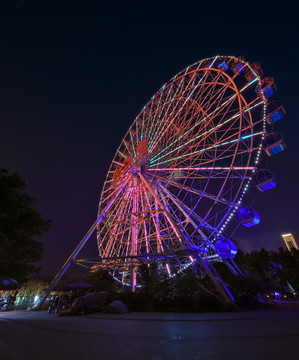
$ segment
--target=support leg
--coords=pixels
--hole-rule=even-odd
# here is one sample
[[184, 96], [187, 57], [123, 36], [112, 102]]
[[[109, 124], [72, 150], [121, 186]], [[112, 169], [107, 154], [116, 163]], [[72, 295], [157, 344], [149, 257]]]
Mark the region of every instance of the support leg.
[[100, 222], [104, 217], [106, 213], [114, 202], [123, 189], [127, 183], [129, 178], [124, 181], [124, 183], [118, 190], [115, 195], [91, 227], [78, 245], [67, 260], [60, 270], [54, 278], [50, 285], [47, 289], [34, 308], [36, 310], [40, 309], [41, 306], [50, 293], [56, 286], [63, 275], [69, 267], [72, 262], [74, 261], [81, 250], [95, 230]]

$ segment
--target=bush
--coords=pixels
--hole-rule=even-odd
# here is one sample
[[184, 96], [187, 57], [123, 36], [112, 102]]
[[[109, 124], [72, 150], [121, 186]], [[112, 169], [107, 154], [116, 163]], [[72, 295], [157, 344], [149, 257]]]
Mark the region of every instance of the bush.
[[147, 311], [152, 309], [152, 298], [147, 295], [143, 293], [126, 292], [122, 292], [116, 295], [115, 294], [114, 300], [120, 300], [126, 304], [129, 311]]

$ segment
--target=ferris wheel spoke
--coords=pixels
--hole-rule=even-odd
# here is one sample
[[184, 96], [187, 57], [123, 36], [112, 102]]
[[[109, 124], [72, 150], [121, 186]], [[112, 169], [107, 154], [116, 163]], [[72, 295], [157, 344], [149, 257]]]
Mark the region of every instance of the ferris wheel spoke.
[[194, 221], [190, 215], [189, 217], [188, 211], [186, 208], [186, 206], [177, 198], [160, 183], [159, 186], [163, 191], [163, 192], [167, 194], [168, 196], [177, 207], [179, 208], [181, 212], [185, 217], [193, 226], [197, 232], [201, 235], [203, 239], [206, 239], [206, 235], [202, 232], [198, 226]]
[[142, 190], [140, 186], [140, 191], [139, 193], [141, 206], [143, 214], [143, 220], [144, 218], [143, 225], [144, 234], [146, 246], [146, 252], [148, 255], [149, 251], [149, 246], [148, 231], [147, 231], [145, 215], [146, 213], [145, 209], [144, 200], [142, 194]]
[[177, 173], [177, 179], [184, 178], [187, 176], [191, 179], [197, 179], [201, 180], [208, 179], [222, 179], [226, 177], [228, 172], [232, 173], [231, 178], [234, 179], [241, 179], [245, 180], [251, 178], [247, 174], [248, 171], [255, 171], [257, 167], [253, 166], [245, 166], [217, 167], [213, 166], [207, 167], [201, 166], [203, 167], [184, 167], [166, 168], [162, 168], [146, 169], [145, 173], [160, 180], [169, 181], [170, 177], [173, 172]]
[[[144, 110], [145, 115], [147, 115], [147, 126], [145, 130], [144, 137], [148, 137], [148, 133], [152, 130], [153, 126], [152, 115], [154, 112], [154, 118], [155, 118], [157, 114], [157, 110], [155, 108], [153, 111], [154, 103], [155, 105], [154, 101], [155, 95], [154, 95], [151, 100], [149, 114], [146, 114]], [[163, 86], [160, 92], [160, 95], [161, 97], [164, 92], [164, 90], [168, 90], [165, 101], [164, 102], [162, 108], [160, 112], [163, 111], [163, 110], [167, 103], [169, 96], [171, 96], [175, 82], [174, 81], [170, 84], [172, 85], [164, 86]]]
[[237, 203], [235, 203], [224, 198], [225, 197], [220, 197], [220, 195], [216, 196], [217, 195], [210, 194], [205, 191], [201, 191], [197, 189], [184, 185], [182, 185], [170, 180], [169, 183], [170, 184], [175, 187], [185, 191], [189, 193], [192, 193], [208, 199], [216, 203], [218, 203], [216, 202], [222, 203], [232, 208], [241, 206]]
[[[216, 82], [215, 81], [211, 82], [207, 82], [206, 79], [200, 84], [199, 88], [201, 88], [205, 87], [207, 91], [206, 90], [204, 95], [203, 96], [203, 91], [200, 92], [198, 97], [193, 98], [189, 96], [186, 97], [187, 93], [183, 98], [181, 95], [180, 99], [184, 101], [187, 104], [191, 102], [191, 105], [196, 104], [198, 109], [200, 109], [205, 116], [207, 116], [207, 112], [211, 108], [211, 104], [214, 99], [218, 96], [222, 94], [222, 98], [224, 95], [224, 93], [222, 89], [215, 91]], [[198, 89], [198, 85], [197, 83], [195, 87], [197, 91]], [[191, 89], [189, 90], [195, 90], [193, 89], [195, 88]]]
[[[175, 212], [177, 211], [170, 210], [170, 207], [166, 199], [166, 196], [163, 196], [159, 188], [157, 188], [158, 190], [159, 195], [161, 196], [160, 198], [163, 205], [168, 212], [172, 216], [172, 220], [173, 220], [176, 226], [179, 230], [185, 239], [187, 239], [188, 238], [186, 232], [184, 228], [185, 224], [187, 224], [187, 218], [182, 218], [179, 213]], [[173, 237], [171, 234], [173, 234], [173, 228], [172, 230], [170, 235], [171, 239]], [[177, 238], [175, 234], [175, 238], [177, 241]]]
[[[163, 91], [164, 89], [163, 87], [161, 93], [160, 91], [160, 96], [158, 96], [158, 101], [154, 99], [152, 105], [153, 105], [157, 108], [154, 110], [154, 114], [152, 119], [151, 120], [151, 126], [148, 127], [148, 132], [146, 135], [147, 138], [150, 139], [150, 135], [152, 131], [159, 122], [160, 116], [163, 109], [167, 102], [168, 97], [170, 94], [172, 90], [172, 86], [170, 87], [165, 100], [163, 103], [162, 109], [159, 110], [161, 111], [158, 111], [161, 105], [161, 99], [163, 95]], [[148, 125], [150, 125], [150, 121], [148, 121]], [[157, 121], [156, 119], [157, 117]]]
[[133, 202], [132, 223], [133, 221], [132, 233], [132, 238], [131, 255], [137, 255], [138, 232], [138, 220], [137, 216], [138, 212], [138, 207], [137, 196], [138, 194], [137, 189], [138, 191], [137, 184], [137, 180], [135, 176], [133, 179], [134, 189]]
[[[223, 77], [223, 73], [219, 72], [217, 72], [217, 76], [213, 78], [211, 83], [206, 82], [208, 86], [214, 85], [212, 86], [216, 90], [208, 96], [207, 95], [204, 91], [200, 91], [199, 95], [199, 99], [201, 102], [201, 106], [203, 107], [207, 107], [207, 109], [210, 109], [213, 104], [213, 102], [217, 102], [218, 104], [223, 101], [228, 100], [228, 101], [232, 100], [236, 97], [235, 96], [227, 95], [227, 99], [224, 97], [229, 89], [235, 92], [235, 88], [233, 85], [233, 79], [229, 77]], [[215, 84], [216, 85], [220, 88], [217, 90], [215, 88]], [[222, 81], [219, 81], [220, 78], [222, 78]]]
[[[163, 117], [166, 118], [169, 110], [172, 104], [172, 102], [180, 88], [183, 82], [184, 78], [182, 76], [178, 86], [177, 87], [174, 94], [173, 95], [171, 94], [175, 83], [175, 81], [172, 82], [168, 92], [166, 100], [162, 108], [159, 113], [159, 115], [155, 124], [153, 126], [152, 123], [149, 130], [152, 131], [156, 132], [159, 130], [161, 123], [161, 121], [159, 121], [161, 114], [164, 110], [165, 107], [166, 109], [166, 110]], [[172, 100], [168, 101], [169, 94], [171, 97], [172, 95]], [[157, 111], [157, 109], [155, 114], [156, 116]], [[187, 68], [186, 70], [185, 74], [187, 72]], [[157, 127], [158, 125], [158, 129]]]
[[[239, 114], [236, 114], [227, 120], [226, 119], [225, 123], [221, 123], [203, 133], [201, 133], [195, 137], [193, 137], [185, 143], [174, 148], [171, 147], [173, 147], [178, 141], [182, 140], [188, 136], [195, 128], [202, 124], [207, 120], [206, 125], [208, 125], [210, 121], [211, 122], [213, 118], [211, 118], [212, 115], [217, 116], [217, 113], [215, 114], [216, 109], [211, 113], [207, 115], [184, 133], [177, 138], [175, 140], [165, 147], [152, 158], [152, 161], [155, 161], [167, 156], [171, 153], [178, 150], [183, 147], [192, 142], [201, 138], [205, 138], [208, 134], [213, 132], [215, 131], [220, 127], [221, 127], [230, 121], [235, 119], [238, 118]], [[160, 155], [168, 149], [172, 148], [169, 152], [168, 152], [163, 155]]]
[[[193, 131], [196, 126], [205, 121], [214, 114], [214, 117], [217, 116], [217, 110], [222, 110], [223, 106], [228, 105], [228, 103], [233, 101], [237, 96], [237, 94], [236, 94], [232, 96], [231, 96], [221, 104], [209, 114], [204, 117], [200, 122], [198, 122], [192, 127], [184, 134], [182, 135], [171, 144], [167, 146], [163, 149], [157, 154], [156, 153], [155, 158], [157, 157], [163, 152], [178, 141], [183, 137], [187, 136], [191, 131]], [[257, 96], [244, 110], [244, 114], [245, 113], [253, 109], [258, 106], [263, 104], [263, 100], [262, 102]], [[234, 119], [236, 119], [240, 116], [240, 112], [239, 112], [235, 114], [230, 118], [223, 123], [221, 120], [219, 124], [218, 123], [218, 127], [222, 126], [226, 123]], [[240, 93], [245, 90], [247, 87], [246, 85], [241, 91]], [[216, 130], [217, 128], [217, 127], [213, 129], [211, 130]], [[196, 139], [191, 139], [192, 142]], [[218, 114], [219, 116], [219, 111]]]
[[[199, 127], [197, 130], [198, 133], [202, 131], [202, 129], [206, 127], [213, 121], [213, 117], [212, 117], [206, 112], [210, 110], [211, 106], [209, 106], [209, 101], [204, 101], [206, 96], [202, 102], [201, 99], [194, 99], [190, 98], [188, 99], [191, 104], [189, 108], [193, 109], [195, 104], [196, 108], [196, 113], [201, 112], [207, 120], [208, 121], [201, 121], [203, 120], [196, 121], [196, 124], [188, 131], [183, 134], [183, 136], [185, 136], [197, 127]], [[222, 90], [217, 90], [222, 94], [221, 99], [223, 102], [225, 99], [224, 97], [223, 99], [224, 93]], [[225, 115], [226, 114], [230, 107], [232, 103], [229, 103], [225, 111]], [[185, 117], [190, 115], [188, 111], [190, 110], [188, 108], [185, 115]], [[183, 123], [185, 122], [185, 118], [183, 117], [180, 122]], [[220, 112], [216, 114], [218, 116], [222, 113]], [[182, 98], [183, 100], [186, 98]]]
[[228, 145], [242, 141], [250, 138], [254, 136], [256, 136], [263, 135], [264, 131], [260, 131], [260, 132], [242, 136], [238, 138], [232, 139], [232, 140], [214, 144], [203, 149], [197, 150], [193, 152], [185, 154], [182, 154], [181, 156], [164, 160], [164, 161], [159, 162], [150, 164], [150, 166], [156, 166], [167, 163], [173, 161], [180, 160], [183, 158], [189, 157], [189, 158], [197, 154], [200, 154], [219, 147]]
[[[188, 100], [189, 100], [194, 92], [197, 89], [196, 85], [190, 92], [188, 96], [179, 109], [171, 119], [172, 120], [167, 123], [166, 121], [163, 127], [160, 129], [162, 123], [161, 123], [154, 136], [154, 138], [149, 148], [149, 151], [155, 147], [159, 142], [164, 133], [168, 130], [171, 125], [178, 116]], [[207, 73], [204, 73], [199, 81], [197, 85], [198, 85], [207, 77]], [[161, 135], [155, 140], [157, 134], [158, 134], [158, 130]], [[176, 108], [175, 106], [174, 108], [170, 114], [171, 116], [172, 114]], [[183, 76], [180, 84], [181, 85], [183, 78]], [[188, 69], [189, 68], [185, 69], [188, 70]]]
[[122, 153], [118, 148], [117, 151], [126, 161], [127, 157], [127, 156]]
[[[160, 232], [159, 225], [156, 221], [155, 215], [154, 217], [153, 215], [152, 220], [154, 225], [157, 238], [158, 242], [157, 243], [157, 253], [164, 252], [164, 249], [162, 243], [161, 236]], [[150, 203], [150, 201], [146, 192], [145, 190], [144, 193], [148, 208], [151, 212], [153, 211], [152, 207]]]
[[[121, 221], [123, 214], [126, 210], [128, 207], [128, 200], [130, 193], [130, 188], [131, 184], [129, 184], [128, 188], [124, 191], [123, 195], [123, 199], [120, 206], [117, 210], [118, 211], [113, 210], [116, 214], [116, 222], [115, 220], [113, 221], [114, 225], [113, 230], [110, 232], [109, 230], [110, 237], [106, 246], [106, 252], [105, 257], [109, 256], [112, 244], [117, 233], [118, 229], [122, 222]], [[109, 219], [107, 223], [107, 229], [109, 225]]]
[[[167, 95], [162, 106], [159, 109], [159, 103], [156, 110], [154, 118], [150, 127], [150, 128], [149, 132], [147, 136], [150, 142], [155, 133], [157, 133], [158, 132], [161, 125], [161, 116], [162, 114], [162, 118], [166, 118], [169, 110], [172, 105], [177, 93], [181, 87], [181, 86], [183, 82], [184, 78], [182, 77], [180, 82], [174, 94], [172, 94], [173, 89], [175, 82], [173, 81], [169, 87], [168, 85], [169, 89]], [[155, 121], [155, 118], [157, 118], [157, 121]], [[164, 112], [165, 107], [166, 111]], [[163, 92], [163, 87], [162, 90]], [[161, 94], [162, 96], [162, 91]]]
[[[249, 156], [252, 152], [260, 149], [260, 146], [256, 147], [252, 147], [251, 149], [245, 149], [241, 151], [238, 151], [238, 156], [244, 155], [248, 154]], [[221, 157], [220, 155], [217, 155], [217, 159], [216, 157], [217, 162], [224, 161], [228, 160], [232, 158], [232, 154], [224, 155], [222, 153]], [[210, 163], [215, 163], [215, 159], [211, 158], [207, 158], [203, 159], [202, 157], [200, 160], [200, 162], [202, 165], [206, 165]], [[194, 160], [199, 160], [195, 158]], [[179, 166], [179, 163], [178, 164]]]
[[[225, 125], [233, 120], [237, 120], [240, 115], [240, 112], [239, 112], [228, 119], [219, 123], [219, 124], [208, 130], [200, 134], [193, 138], [192, 138], [183, 144], [178, 146], [177, 147], [172, 149], [163, 155], [159, 156], [158, 157], [159, 153], [152, 158], [151, 160], [153, 164], [163, 158], [168, 156], [172, 153], [178, 151], [178, 150], [183, 148], [195, 141], [197, 141], [201, 138], [206, 138], [209, 134], [213, 134], [215, 131], [220, 129]], [[245, 113], [257, 106], [261, 105], [262, 103], [263, 102], [259, 102], [246, 109], [243, 112]], [[160, 154], [177, 142], [177, 140], [176, 140], [171, 144], [169, 145], [160, 152]], [[252, 125], [250, 125], [242, 130], [244, 133], [247, 129], [252, 128]], [[223, 141], [224, 145], [227, 144], [225, 143], [227, 142]], [[180, 138], [184, 136], [182, 135], [181, 134]], [[244, 140], [245, 138], [246, 140], [246, 134], [245, 136]], [[260, 134], [259, 132], [258, 135]], [[216, 143], [215, 146], [217, 145]]]
[[257, 168], [253, 166], [246, 167], [242, 166], [233, 166], [231, 167], [179, 167], [159, 168], [147, 168], [146, 171], [154, 172], [159, 171], [157, 172], [162, 171], [162, 172], [167, 171], [204, 171], [208, 170], [217, 171], [224, 171], [228, 170], [232, 171], [233, 170], [237, 171], [244, 170], [254, 170]]
[[122, 167], [124, 166], [124, 164], [116, 161], [114, 160], [111, 162]]
[[138, 175], [146, 187], [155, 199], [160, 207], [162, 209], [163, 209], [165, 216], [173, 230], [177, 238], [180, 243], [185, 244], [186, 240], [186, 239], [177, 226], [171, 215], [170, 215], [161, 202], [155, 194], [151, 187], [144, 177], [141, 173], [138, 173]]
[[[222, 77], [222, 75], [219, 71], [211, 83], [206, 83], [209, 87], [208, 92], [204, 93], [202, 90], [200, 93], [199, 102], [201, 108], [205, 109], [206, 112], [210, 110], [214, 102], [217, 101], [219, 105], [219, 103], [226, 100], [225, 97], [226, 91], [229, 89], [233, 89], [231, 86], [231, 79], [225, 79], [229, 81], [223, 83], [218, 80]], [[221, 87], [217, 90], [216, 91], [216, 86]]]
[[[164, 127], [157, 129], [161, 131], [159, 133], [164, 133], [165, 131], [165, 127], [169, 126], [173, 123], [175, 119], [181, 112], [184, 108], [184, 107], [191, 98], [191, 96], [195, 90], [196, 90], [197, 86], [205, 84], [207, 74], [203, 74], [200, 79], [196, 84], [196, 85], [192, 87], [192, 83], [193, 85], [197, 79], [197, 77], [193, 75], [189, 81], [187, 81], [187, 85], [184, 90], [184, 93], [181, 93], [177, 99], [176, 105], [173, 107], [170, 114], [171, 118], [171, 122], [166, 123], [165, 121]], [[179, 111], [175, 114], [175, 118], [173, 117], [173, 113], [176, 109], [176, 107], [179, 107]], [[173, 105], [173, 100], [174, 102], [175, 98], [173, 98], [170, 105]], [[155, 140], [157, 139], [153, 138], [152, 142], [157, 141]], [[158, 131], [156, 131], [155, 136], [158, 134]], [[184, 77], [186, 73], [187, 72], [185, 72]], [[180, 101], [180, 103], [177, 102]], [[183, 81], [183, 76], [182, 79]], [[182, 104], [183, 101], [183, 106]]]
[[[223, 106], [230, 102], [230, 101], [234, 101], [234, 98], [238, 95], [234, 94], [236, 95], [231, 96], [225, 101], [219, 106], [221, 107], [216, 108], [211, 114], [207, 115], [207, 117], [211, 116], [214, 113], [222, 107], [220, 106]], [[221, 84], [225, 87], [222, 90], [223, 94], [224, 93], [224, 89], [226, 89], [227, 84]], [[189, 95], [187, 99], [189, 99], [192, 94], [190, 95]], [[203, 119], [201, 120], [203, 121], [207, 119], [205, 118]], [[172, 123], [173, 121], [175, 119], [172, 119]], [[193, 92], [195, 89], [194, 87]], [[192, 129], [193, 128], [189, 129], [192, 130]], [[154, 147], [153, 145], [152, 148]], [[156, 142], [158, 142], [157, 140]]]
[[125, 183], [125, 185], [126, 185], [131, 176], [129, 174], [126, 179], [125, 177], [122, 182], [119, 182], [117, 183], [118, 187], [115, 186], [109, 187], [105, 190], [103, 190], [102, 194], [104, 194], [109, 191], [111, 192], [104, 198], [103, 198], [101, 202], [107, 201], [109, 199], [113, 196], [114, 196], [118, 193], [119, 189], [123, 188]]
[[126, 143], [125, 138], [122, 143], [126, 149], [126, 151], [127, 151], [129, 155], [128, 156], [132, 155], [131, 154], [131, 149], [129, 149], [127, 142]]
[[144, 130], [145, 116], [145, 112], [146, 106], [145, 106], [142, 111], [142, 118], [141, 133], [140, 140], [142, 141], [144, 137]]
[[131, 130], [131, 128], [129, 131], [132, 148], [133, 152], [132, 156], [134, 153], [134, 157], [136, 157], [136, 154], [134, 141], [133, 136]]
[[[120, 242], [119, 246], [119, 250], [123, 249], [123, 252], [117, 252], [118, 256], [123, 256], [125, 257], [125, 261], [127, 261], [128, 256], [130, 252], [130, 239], [132, 236], [132, 228], [130, 228], [129, 231], [129, 233], [124, 241], [124, 245], [122, 249], [121, 244]], [[122, 239], [123, 241], [123, 238]]]
[[[122, 230], [118, 225], [116, 229], [115, 228], [115, 232], [113, 235], [109, 229], [110, 228], [107, 229], [108, 241], [106, 248], [107, 249], [105, 255], [107, 257], [112, 256], [112, 254], [116, 253], [120, 254], [120, 250], [123, 246], [123, 241], [124, 235], [127, 230]], [[120, 224], [123, 228], [125, 225], [125, 223], [120, 223]], [[109, 246], [108, 250], [107, 247], [107, 246]], [[114, 240], [118, 239], [117, 240], [117, 241]], [[114, 224], [117, 225], [119, 224]]]
[[[210, 243], [209, 238], [210, 240], [211, 236], [218, 232], [217, 228], [214, 227], [210, 225], [207, 221], [203, 222], [203, 219], [198, 216], [199, 215], [195, 213], [178, 198], [167, 189], [160, 183], [159, 184], [159, 188], [170, 198], [172, 202], [181, 212], [184, 216], [187, 222], [188, 223], [192, 224], [192, 225], [194, 229], [194, 233], [197, 232], [200, 236], [202, 240], [199, 245], [198, 242], [196, 245], [201, 247], [202, 246], [208, 242]], [[209, 236], [205, 234], [202, 230], [203, 229], [204, 229], [208, 230], [210, 234]], [[198, 225], [193, 219], [193, 217], [198, 220], [201, 225]]]
[[[114, 241], [113, 245], [114, 247], [111, 252], [112, 254], [115, 253], [119, 255], [117, 256], [125, 256], [125, 258], [127, 258], [129, 254], [130, 245], [133, 243], [130, 241], [132, 238], [132, 225], [130, 221], [129, 222], [129, 218], [131, 214], [128, 214], [126, 221], [122, 223], [122, 227], [118, 232], [115, 237], [118, 241]], [[130, 199], [130, 204], [129, 209], [132, 209], [132, 199]]]
[[[147, 107], [144, 111], [144, 112], [146, 119], [146, 124], [144, 132], [144, 134], [141, 139], [147, 138], [148, 140], [149, 136], [149, 135], [155, 127], [159, 120], [161, 113], [164, 109], [167, 104], [168, 98], [171, 95], [174, 84], [171, 84], [171, 85], [168, 90], [166, 97], [166, 101], [164, 101], [162, 108], [161, 107], [159, 114], [157, 110], [158, 109], [153, 110], [153, 107], [155, 107], [155, 102], [153, 97], [151, 102], [150, 109], [148, 115], [145, 111], [149, 111]], [[164, 89], [163, 88], [162, 91], [160, 95], [161, 97], [164, 93]], [[157, 116], [157, 120], [155, 124], [155, 119]]]
[[[165, 157], [169, 156], [171, 153], [176, 152], [181, 149], [186, 147], [189, 143], [190, 144], [195, 141], [200, 139], [201, 138], [205, 138], [210, 134], [208, 133], [212, 133], [220, 127], [220, 125], [210, 129], [201, 134], [194, 137], [187, 141], [183, 144], [176, 147], [171, 150], [163, 155], [159, 157], [157, 157], [157, 155], [152, 158], [152, 162], [158, 161]], [[177, 141], [175, 140], [172, 144], [167, 147], [169, 147], [175, 143]], [[233, 119], [232, 118], [226, 121], [227, 122], [228, 122]]]
[[[171, 100], [163, 117], [167, 119], [171, 118], [171, 121], [163, 122], [162, 121], [158, 122], [158, 126], [153, 133], [153, 134], [149, 140], [149, 150], [151, 151], [152, 148], [154, 148], [153, 142], [155, 141], [156, 136], [160, 133], [162, 133], [167, 130], [176, 117], [180, 114], [186, 101], [181, 105], [178, 101], [173, 104], [173, 103], [176, 98], [176, 96], [183, 82], [184, 78], [182, 77], [181, 81], [172, 99]], [[170, 108], [172, 110], [169, 112]]]
[[247, 89], [253, 84], [257, 82], [258, 82], [258, 77], [255, 77], [254, 79], [247, 83], [244, 87], [240, 89], [240, 93], [242, 93]]

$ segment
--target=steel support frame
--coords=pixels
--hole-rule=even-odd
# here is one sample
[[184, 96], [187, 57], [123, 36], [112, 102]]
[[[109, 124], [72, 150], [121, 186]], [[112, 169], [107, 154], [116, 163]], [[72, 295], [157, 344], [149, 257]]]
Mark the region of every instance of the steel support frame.
[[124, 181], [123, 185], [119, 188], [115, 195], [110, 201], [103, 211], [98, 217], [86, 234], [83, 238], [69, 257], [57, 274], [54, 278], [49, 286], [43, 295], [37, 303], [33, 309], [39, 310], [41, 306], [48, 296], [54, 289], [63, 275], [69, 267], [75, 260], [77, 256], [84, 246], [99, 224], [105, 216], [105, 215], [123, 189], [129, 180], [129, 176], [128, 179]]

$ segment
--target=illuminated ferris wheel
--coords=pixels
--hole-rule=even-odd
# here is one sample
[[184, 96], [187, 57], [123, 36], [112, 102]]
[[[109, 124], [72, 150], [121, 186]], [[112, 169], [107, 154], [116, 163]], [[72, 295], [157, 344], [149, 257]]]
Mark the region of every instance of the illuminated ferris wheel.
[[[104, 218], [98, 225], [98, 247], [103, 263], [115, 273], [124, 284], [128, 278], [133, 281], [132, 268], [136, 268], [141, 261], [160, 259], [170, 276], [196, 260], [209, 273], [211, 260], [220, 257], [228, 262], [236, 252], [234, 244], [225, 237], [226, 226], [236, 216], [239, 223], [249, 227], [259, 222], [259, 216], [255, 211], [243, 206], [243, 198], [253, 178], [257, 186], [270, 188], [275, 186], [275, 179], [269, 171], [257, 171], [262, 147], [269, 153], [282, 150], [284, 146], [283, 139], [273, 132], [266, 137], [266, 120], [274, 122], [267, 111], [268, 99], [276, 89], [272, 78], [261, 79], [262, 72], [258, 63], [250, 65], [240, 58], [217, 56], [197, 62], [176, 75], [154, 95], [137, 116], [118, 148], [109, 170], [102, 192], [98, 215]], [[285, 114], [281, 103], [272, 104], [272, 114]]]
[[[103, 267], [108, 268], [117, 280], [124, 284], [130, 284], [133, 290], [136, 285], [138, 266], [143, 262], [158, 261], [171, 278], [187, 267], [196, 264], [207, 274], [227, 301], [233, 301], [232, 296], [214, 267], [213, 262], [222, 261], [236, 274], [239, 270], [232, 260], [237, 251], [235, 244], [229, 239], [228, 228], [238, 225], [252, 226], [260, 222], [258, 213], [246, 205], [246, 193], [251, 183], [263, 192], [276, 186], [276, 179], [268, 170], [259, 168], [260, 157], [263, 149], [268, 155], [273, 155], [284, 149], [285, 145], [281, 134], [266, 131], [267, 124], [272, 124], [284, 116], [285, 110], [279, 101], [268, 101], [276, 89], [273, 79], [269, 77], [262, 78], [263, 73], [258, 63], [250, 64], [239, 57], [227, 56], [215, 56], [195, 63], [176, 75], [159, 90], [142, 109], [130, 127], [117, 150], [106, 177], [99, 204], [98, 218], [54, 280], [58, 280], [72, 261], [94, 268]], [[98, 232], [99, 259], [94, 261], [90, 259], [76, 259], [80, 250], [95, 228]]]

